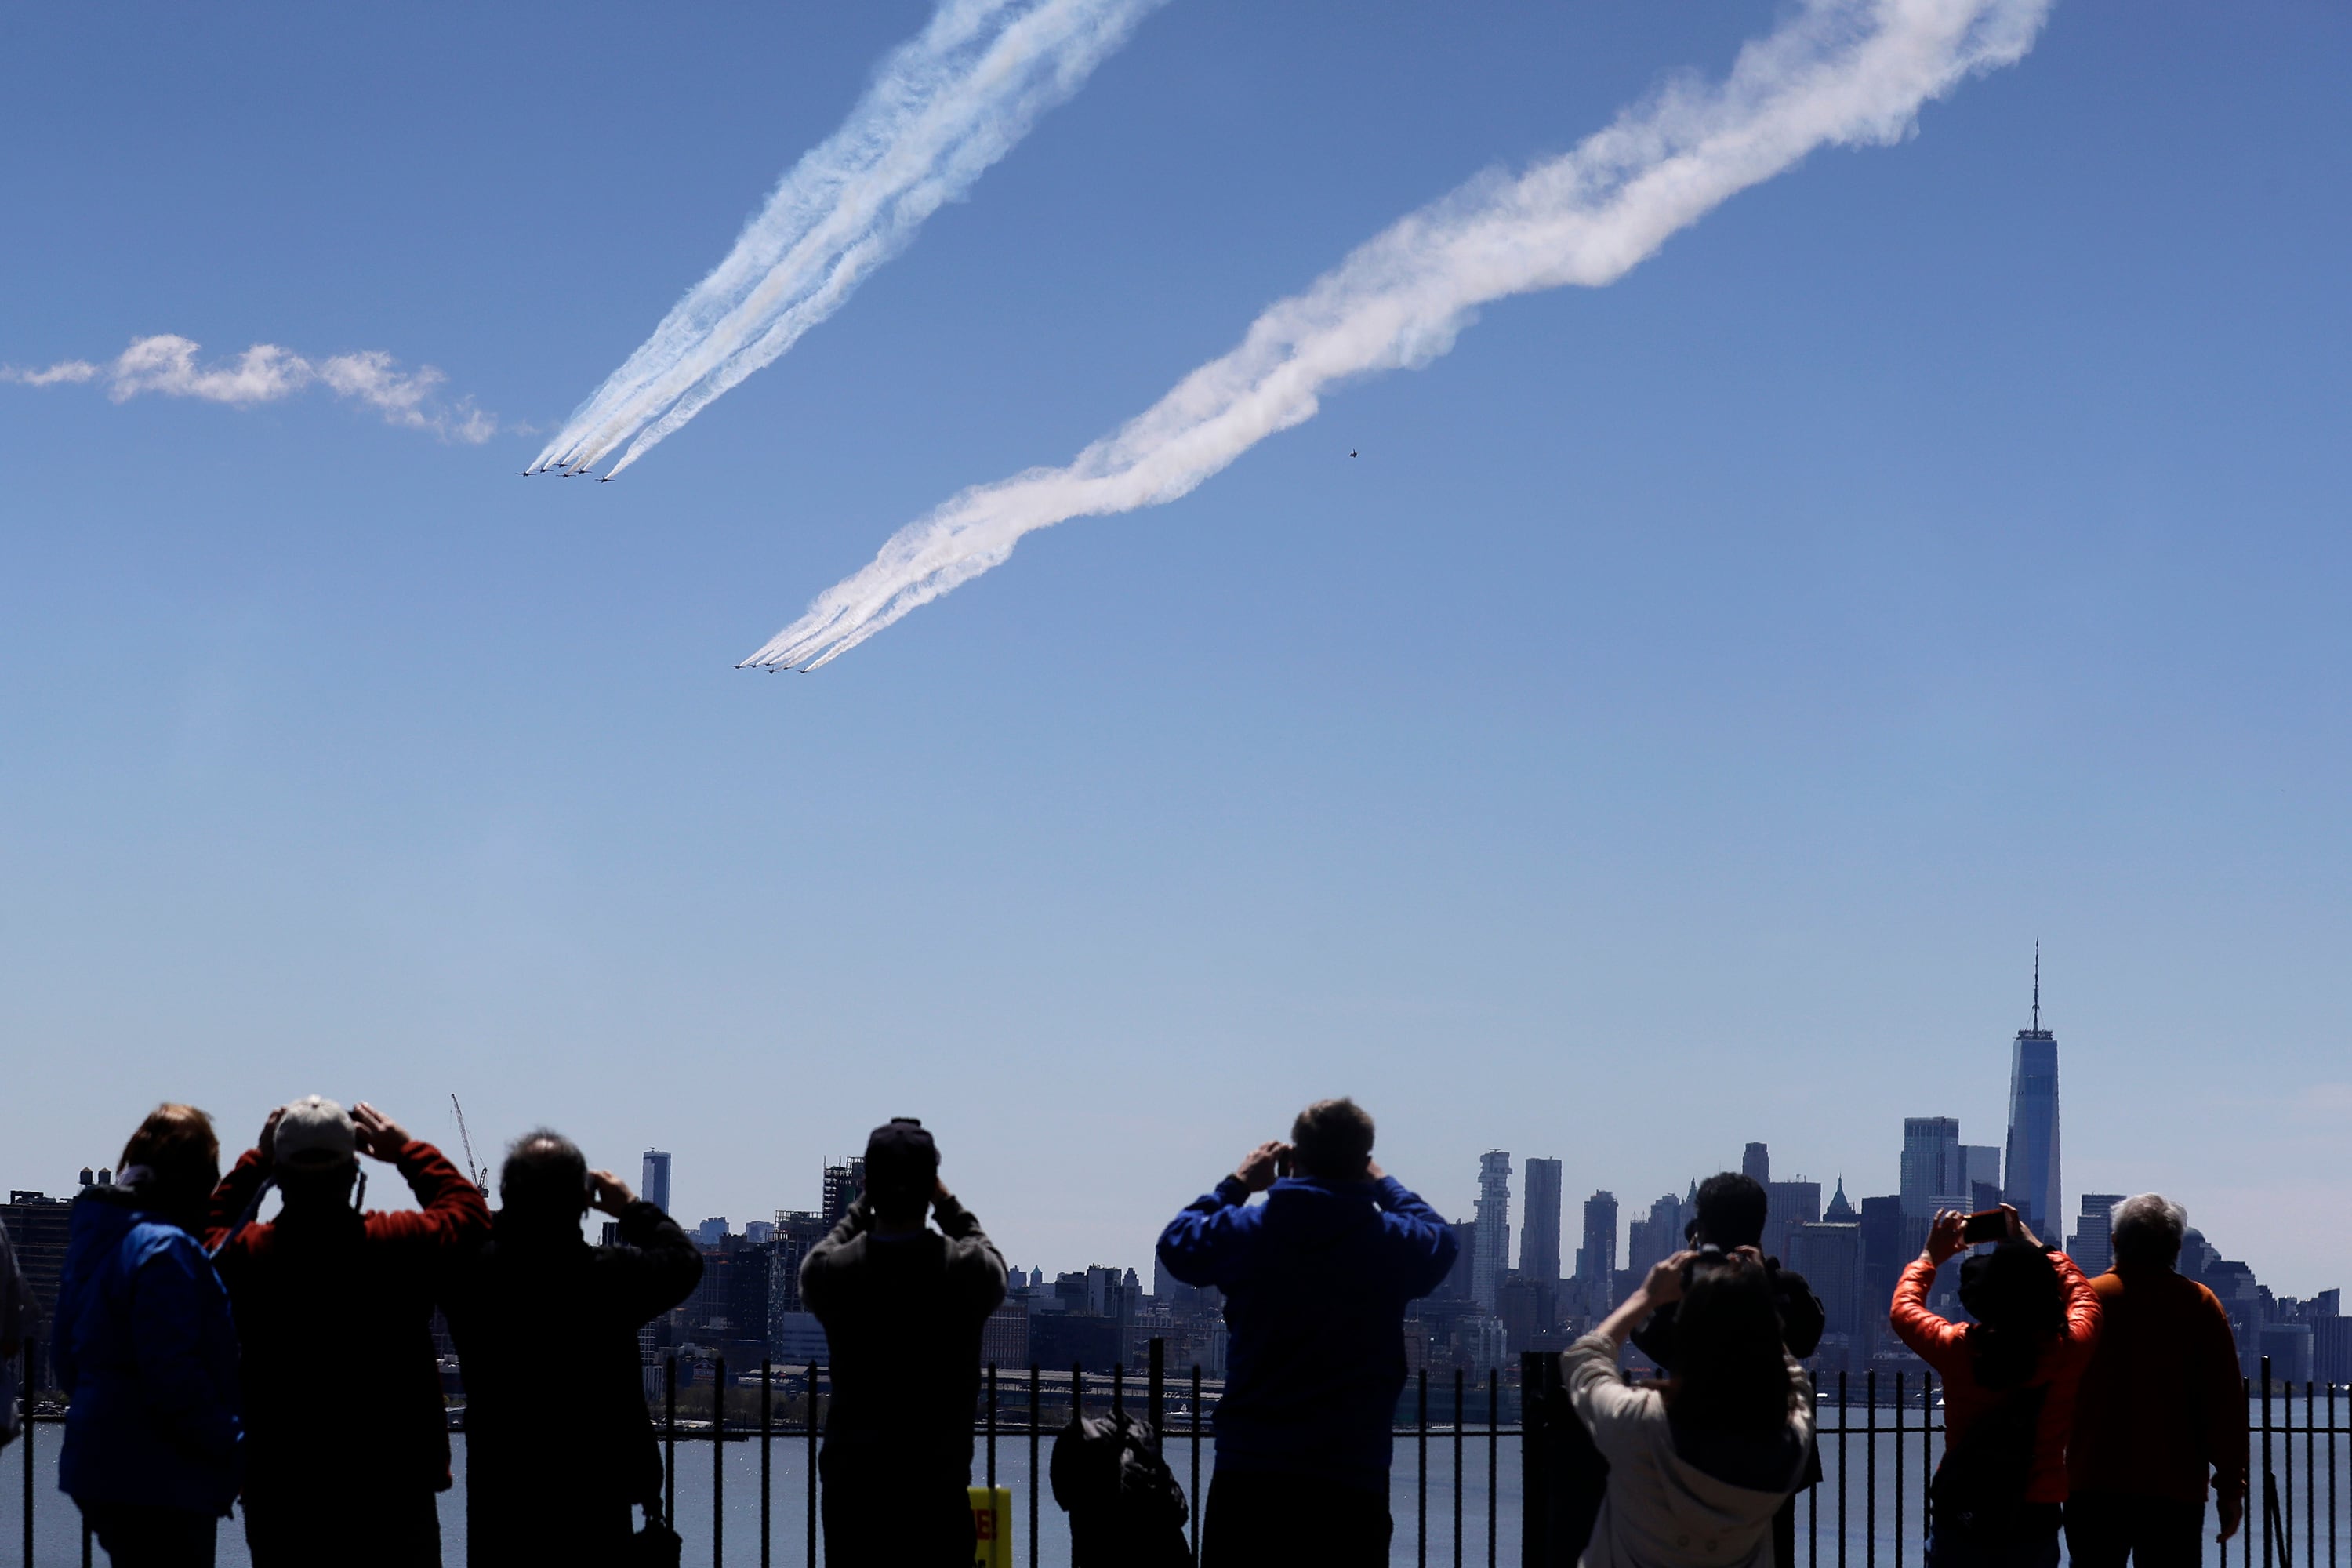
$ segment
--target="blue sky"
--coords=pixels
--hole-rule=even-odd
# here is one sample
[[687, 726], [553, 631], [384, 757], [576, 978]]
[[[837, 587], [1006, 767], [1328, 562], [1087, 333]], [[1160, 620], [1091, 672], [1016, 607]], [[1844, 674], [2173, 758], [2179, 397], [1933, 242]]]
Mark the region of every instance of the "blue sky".
[[1715, 74], [1778, 13], [1746, 0], [1495, 7], [1175, 0], [835, 318], [609, 487], [513, 477], [571, 408], [629, 353], [929, 7], [884, 0], [853, 7], [17, 11], [0, 26], [0, 363], [106, 360], [147, 334], [431, 364], [501, 433], [450, 442], [321, 394], [246, 407], [0, 384], [0, 1182], [57, 1189], [163, 1096], [205, 1104], [236, 1138], [296, 1093], [365, 1098], [453, 1142], [452, 1089], [486, 1143], [548, 1121], [614, 1165], [669, 1147], [685, 1217], [814, 1205], [819, 1165], [894, 1112], [939, 1128], [951, 1178], [1018, 1262], [1145, 1267], [1156, 1226], [1310, 1097], [1353, 1092], [1381, 1118], [1383, 1160], [1447, 1211], [1468, 1212], [1480, 1149], [1562, 1156], [1571, 1195], [1608, 1186], [1631, 1208], [1769, 1140], [1779, 1169], [1890, 1192], [1904, 1114], [1958, 1114], [1969, 1142], [1995, 1142], [2036, 937], [2063, 1064], [2067, 1193], [2161, 1187], [2282, 1290], [2344, 1284], [2326, 1241], [2346, 1160], [2352, 550], [2343, 526], [2352, 19], [2313, 0], [2236, 9], [2063, 0], [2031, 56], [1930, 107], [1903, 146], [1823, 153], [1719, 209], [1618, 284], [1502, 302], [1432, 366], [1353, 386], [1180, 503], [1033, 537], [1009, 563], [808, 678], [730, 668], [899, 526], [966, 485], [1069, 458], [1385, 225], [1475, 174], [1562, 151], [1678, 68]]

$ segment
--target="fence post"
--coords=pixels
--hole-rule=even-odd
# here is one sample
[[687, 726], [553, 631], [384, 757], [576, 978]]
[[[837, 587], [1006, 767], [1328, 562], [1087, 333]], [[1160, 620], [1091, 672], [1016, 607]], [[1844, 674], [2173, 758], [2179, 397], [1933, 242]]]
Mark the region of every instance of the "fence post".
[[1934, 1470], [1932, 1435], [1934, 1426], [1933, 1405], [1934, 1373], [1930, 1370], [1922, 1373], [1921, 1394], [1923, 1409], [1922, 1426], [1922, 1484], [1921, 1490], [1923, 1564], [1926, 1561], [1925, 1543], [1932, 1534], [1932, 1485]]
[[722, 1550], [723, 1533], [723, 1463], [726, 1405], [728, 1381], [724, 1356], [715, 1358], [712, 1393], [713, 1411], [713, 1515], [712, 1568], [724, 1568]]
[[1850, 1420], [1848, 1414], [1849, 1373], [1842, 1370], [1838, 1375], [1839, 1426], [1837, 1429], [1838, 1482], [1836, 1551], [1837, 1568], [1847, 1568], [1847, 1543], [1849, 1452], [1847, 1436]]
[[816, 1568], [819, 1524], [819, 1388], [821, 1363], [813, 1362], [808, 1367], [806, 1416], [806, 1505], [805, 1531], [807, 1568]]
[[676, 1468], [677, 1373], [676, 1356], [673, 1352], [665, 1362], [665, 1480], [663, 1507], [665, 1526], [675, 1528]]
[[2260, 1360], [2262, 1432], [2262, 1459], [2264, 1516], [2263, 1561], [2265, 1568], [2273, 1568], [2273, 1540], [2277, 1526], [2277, 1501], [2273, 1463], [2272, 1422], [2272, 1379], [2271, 1358], [2265, 1354]]
[[1906, 1498], [1906, 1452], [1905, 1436], [1906, 1374], [1899, 1370], [1895, 1373], [1893, 1455], [1895, 1462], [1894, 1517], [1895, 1568], [1902, 1568], [1904, 1558], [1904, 1520]]
[[986, 1429], [986, 1484], [992, 1498], [996, 1485], [997, 1470], [998, 1403], [998, 1364], [992, 1360], [986, 1366], [986, 1388], [987, 1408]]
[[772, 1450], [773, 1431], [772, 1384], [772, 1365], [763, 1354], [761, 1373], [761, 1416], [760, 1568], [770, 1568], [772, 1547]]
[[1458, 1366], [1454, 1369], [1453, 1389], [1454, 1398], [1452, 1496], [1454, 1568], [1463, 1568], [1463, 1505], [1462, 1466], [1464, 1448], [1465, 1399], [1465, 1370]]
[[1190, 1428], [1191, 1445], [1191, 1491], [1192, 1508], [1190, 1545], [1192, 1563], [1198, 1568], [1201, 1558], [1201, 1532], [1204, 1501], [1201, 1495], [1200, 1480], [1202, 1406], [1202, 1369], [1196, 1361], [1192, 1369]]
[[1427, 1552], [1427, 1489], [1428, 1388], [1427, 1372], [1425, 1365], [1417, 1373], [1417, 1458], [1416, 1468], [1417, 1517], [1416, 1568], [1426, 1568]]
[[1877, 1432], [1875, 1394], [1876, 1388], [1876, 1371], [1874, 1367], [1865, 1373], [1865, 1395], [1868, 1407], [1866, 1416], [1864, 1568], [1875, 1568], [1874, 1544], [1875, 1537], [1875, 1438]]
[[1163, 1338], [1154, 1336], [1148, 1341], [1148, 1372], [1147, 1418], [1153, 1431], [1155, 1444], [1164, 1451], [1164, 1365], [1166, 1343]]
[[1029, 1370], [1028, 1498], [1029, 1512], [1029, 1568], [1037, 1568], [1039, 1558], [1038, 1521], [1039, 1518], [1040, 1420], [1040, 1373], [1034, 1361]]
[[1487, 1436], [1486, 1535], [1488, 1568], [1496, 1568], [1498, 1549], [1497, 1535], [1497, 1480], [1500, 1400], [1499, 1367], [1490, 1367], [1488, 1389], [1489, 1416]]
[[22, 1530], [23, 1563], [26, 1568], [33, 1568], [35, 1546], [35, 1521], [36, 1468], [34, 1451], [37, 1440], [33, 1420], [37, 1343], [34, 1337], [28, 1334], [21, 1342], [22, 1360], [20, 1394], [22, 1437], [24, 1444]]
[[1553, 1516], [1551, 1447], [1544, 1364], [1547, 1358], [1538, 1352], [1523, 1352], [1521, 1363], [1522, 1510], [1522, 1568], [1551, 1568], [1554, 1554], [1550, 1533]]

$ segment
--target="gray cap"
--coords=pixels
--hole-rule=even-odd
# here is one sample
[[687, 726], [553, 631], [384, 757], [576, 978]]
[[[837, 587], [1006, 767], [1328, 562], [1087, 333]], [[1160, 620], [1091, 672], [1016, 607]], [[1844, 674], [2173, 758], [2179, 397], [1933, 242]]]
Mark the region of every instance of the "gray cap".
[[356, 1131], [351, 1116], [339, 1103], [313, 1094], [284, 1106], [273, 1139], [273, 1155], [276, 1163], [296, 1168], [324, 1169], [356, 1162]]

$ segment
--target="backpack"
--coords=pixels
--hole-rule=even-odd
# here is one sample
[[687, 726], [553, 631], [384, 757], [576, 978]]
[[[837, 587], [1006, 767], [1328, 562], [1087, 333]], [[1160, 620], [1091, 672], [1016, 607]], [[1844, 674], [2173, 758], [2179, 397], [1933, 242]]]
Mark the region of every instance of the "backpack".
[[1159, 1436], [1150, 1424], [1122, 1412], [1105, 1417], [1087, 1417], [1075, 1421], [1056, 1437], [1049, 1467], [1054, 1500], [1071, 1517], [1072, 1568], [1190, 1568], [1192, 1558], [1183, 1531], [1190, 1513], [1183, 1491], [1160, 1453]]

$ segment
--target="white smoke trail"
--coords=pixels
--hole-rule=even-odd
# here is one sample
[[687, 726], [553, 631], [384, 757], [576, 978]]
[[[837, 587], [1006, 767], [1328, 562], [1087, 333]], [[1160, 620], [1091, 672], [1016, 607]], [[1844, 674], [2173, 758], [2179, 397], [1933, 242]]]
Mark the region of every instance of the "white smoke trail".
[[925, 220], [943, 204], [962, 195], [1050, 109], [1067, 99], [1161, 0], [943, 0], [925, 31], [890, 55], [846, 122], [789, 171], [727, 257], [672, 309], [644, 344], [581, 406], [530, 467], [582, 469], [635, 439], [605, 477], [615, 476], [722, 394], [785, 353], [803, 334], [837, 310], [864, 279], [907, 247]]
[[1190, 374], [1156, 405], [1060, 468], [1040, 468], [966, 490], [891, 537], [871, 564], [821, 595], [803, 616], [743, 662], [746, 666], [816, 668], [1008, 557], [1023, 534], [1076, 517], [1121, 512], [1181, 498], [1266, 437], [1313, 417], [1325, 387], [1377, 371], [1422, 365], [1445, 353], [1481, 304], [1522, 292], [1614, 281], [1726, 198], [1785, 170], [1823, 143], [1890, 143], [1909, 132], [1918, 109], [1972, 74], [2015, 62], [2030, 48], [2052, 0], [1807, 0], [1780, 30], [1747, 45], [1721, 84], [1676, 81], [1571, 151], [1515, 177], [1484, 176], [1391, 226], [1309, 288], [1264, 311], [1236, 349]]

